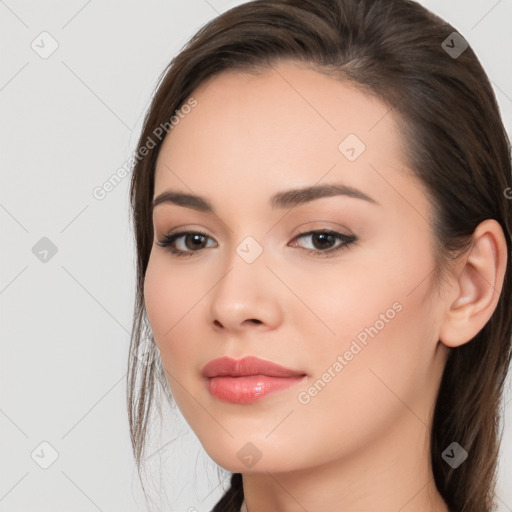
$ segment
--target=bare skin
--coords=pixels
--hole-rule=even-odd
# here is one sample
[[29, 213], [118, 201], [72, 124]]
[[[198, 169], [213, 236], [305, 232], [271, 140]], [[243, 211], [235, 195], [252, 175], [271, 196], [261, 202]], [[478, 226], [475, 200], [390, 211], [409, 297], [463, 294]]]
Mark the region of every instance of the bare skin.
[[[496, 307], [506, 265], [506, 244], [499, 223], [488, 219], [475, 230], [473, 247], [455, 266], [452, 277], [440, 292], [435, 290], [430, 205], [421, 184], [408, 171], [395, 115], [384, 104], [355, 88], [293, 62], [282, 62], [259, 76], [236, 72], [223, 73], [193, 91], [198, 104], [166, 137], [157, 161], [154, 198], [170, 189], [207, 198], [216, 213], [202, 212], [167, 202], [154, 207], [154, 241], [145, 281], [146, 308], [170, 387], [178, 406], [212, 459], [229, 471], [242, 472], [247, 511], [319, 511], [444, 512], [449, 510], [436, 488], [430, 463], [430, 428], [437, 391], [449, 350], [469, 341], [485, 325]], [[209, 360], [226, 355], [236, 359], [253, 355], [308, 374], [305, 382], [251, 404], [225, 403], [209, 393], [199, 372]], [[344, 195], [324, 197], [288, 208], [272, 209], [269, 197], [282, 190], [336, 182], [359, 189], [376, 203]], [[156, 243], [166, 234], [190, 230], [204, 232], [204, 246], [198, 250], [186, 236], [176, 240], [173, 247], [194, 254], [178, 257]], [[315, 230], [331, 230], [357, 239], [350, 245], [337, 238], [327, 247], [312, 235], [297, 236]], [[257, 241], [263, 252], [250, 264], [237, 253], [237, 248], [249, 235]], [[251, 467], [237, 454], [243, 446], [261, 456]], [[366, 145], [359, 157], [355, 138], [341, 152], [338, 145], [351, 133]], [[374, 330], [357, 352], [352, 342], [373, 326]], [[333, 367], [340, 355], [344, 361], [341, 372]], [[316, 392], [311, 388], [320, 378], [325, 385]]]

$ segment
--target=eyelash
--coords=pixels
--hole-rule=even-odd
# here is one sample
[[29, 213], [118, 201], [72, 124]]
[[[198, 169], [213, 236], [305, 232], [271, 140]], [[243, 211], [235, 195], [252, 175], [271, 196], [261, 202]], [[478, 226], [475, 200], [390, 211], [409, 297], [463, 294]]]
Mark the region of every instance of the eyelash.
[[[294, 239], [295, 240], [308, 236], [318, 234], [323, 234], [332, 235], [343, 242], [345, 242], [331, 249], [323, 251], [314, 249], [302, 249], [309, 254], [313, 254], [317, 256], [329, 255], [340, 251], [347, 248], [358, 240], [353, 236], [344, 235], [335, 231], [325, 230], [314, 230], [298, 234]], [[200, 235], [209, 238], [211, 238], [204, 233], [197, 231], [183, 231], [172, 234], [163, 236], [156, 244], [178, 257], [189, 257], [205, 248], [193, 251], [184, 251], [174, 248], [172, 245], [177, 239], [187, 235]]]

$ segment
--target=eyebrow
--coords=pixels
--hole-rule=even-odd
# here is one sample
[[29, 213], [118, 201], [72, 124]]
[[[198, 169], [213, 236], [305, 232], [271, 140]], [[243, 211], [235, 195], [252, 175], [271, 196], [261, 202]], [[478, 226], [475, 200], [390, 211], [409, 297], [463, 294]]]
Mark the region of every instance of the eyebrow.
[[[338, 183], [311, 186], [283, 191], [277, 193], [271, 197], [270, 204], [273, 209], [281, 209], [294, 207], [320, 198], [336, 196], [344, 196], [364, 200], [372, 204], [380, 205], [377, 201], [358, 189], [350, 186]], [[207, 213], [215, 213], [212, 203], [206, 198], [196, 195], [171, 190], [167, 190], [155, 198], [152, 204], [153, 208], [164, 203], [169, 203]]]

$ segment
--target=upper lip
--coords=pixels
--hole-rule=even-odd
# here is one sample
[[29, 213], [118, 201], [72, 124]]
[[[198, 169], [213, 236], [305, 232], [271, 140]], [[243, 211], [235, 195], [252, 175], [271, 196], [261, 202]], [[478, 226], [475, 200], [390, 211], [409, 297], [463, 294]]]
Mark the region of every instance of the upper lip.
[[208, 377], [229, 376], [236, 377], [258, 375], [263, 375], [275, 377], [290, 377], [305, 376], [304, 372], [286, 368], [270, 361], [260, 359], [253, 356], [248, 356], [238, 360], [227, 357], [223, 357], [212, 360], [203, 367], [201, 374], [204, 377]]

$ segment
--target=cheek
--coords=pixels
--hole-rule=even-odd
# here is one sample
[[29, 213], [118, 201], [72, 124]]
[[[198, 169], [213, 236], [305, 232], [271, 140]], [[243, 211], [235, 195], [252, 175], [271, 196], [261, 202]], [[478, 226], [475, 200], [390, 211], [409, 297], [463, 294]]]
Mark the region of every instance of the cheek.
[[[365, 403], [371, 408], [388, 404], [386, 394], [393, 396], [393, 391], [404, 400], [414, 400], [424, 382], [428, 382], [428, 372], [432, 370], [432, 362], [436, 345], [435, 333], [436, 323], [435, 312], [429, 299], [429, 289], [433, 260], [428, 256], [428, 247], [422, 254], [422, 241], [410, 247], [404, 246], [394, 254], [384, 247], [378, 251], [379, 259], [361, 256], [360, 261], [339, 272], [342, 278], [338, 283], [326, 277], [318, 282], [325, 283], [326, 287], [315, 289], [323, 292], [308, 295], [317, 315], [336, 333], [328, 332], [317, 320], [302, 324], [305, 343], [301, 350], [308, 354], [315, 378], [321, 380], [318, 387], [322, 391], [310, 401], [327, 410], [329, 399], [339, 403], [347, 401], [344, 410], [358, 410], [358, 403]], [[311, 340], [315, 340], [315, 350], [311, 350]], [[329, 371], [337, 376], [330, 379]], [[323, 381], [329, 381], [324, 390]], [[373, 264], [367, 264], [373, 259]]]
[[162, 274], [158, 260], [152, 253], [150, 257], [145, 275], [144, 284], [144, 299], [147, 316], [153, 332], [158, 339], [164, 329], [163, 323], [168, 307], [168, 299], [173, 296], [169, 293], [165, 274]]
[[173, 277], [159, 255], [155, 257], [152, 252], [145, 275], [144, 288], [144, 298], [146, 311], [149, 323], [153, 332], [156, 344], [160, 352], [163, 365], [167, 370], [170, 359], [168, 354], [172, 347], [168, 340], [173, 340], [179, 325], [179, 318], [178, 314], [181, 310], [180, 304], [183, 300], [183, 295], [187, 292]]
[[161, 340], [174, 332], [179, 324], [179, 320], [185, 313], [185, 305], [191, 303], [197, 293], [192, 283], [177, 268], [173, 268], [166, 259], [166, 255], [156, 254], [153, 250], [149, 260], [144, 282], [144, 298], [147, 315], [155, 337]]
[[[354, 336], [348, 334], [334, 343], [321, 343], [321, 350], [309, 351], [314, 369], [310, 385], [300, 390], [303, 394], [297, 396], [295, 413], [279, 430], [280, 439], [285, 445], [289, 437], [297, 444], [297, 432], [304, 431], [305, 438], [301, 443], [304, 463], [312, 457], [328, 461], [332, 453], [348, 455], [378, 439], [401, 417], [406, 422], [423, 422], [426, 426], [429, 420], [423, 406], [424, 395], [434, 377], [432, 364], [434, 345], [428, 338], [428, 313], [419, 296], [398, 297], [402, 307], [388, 323], [377, 323], [378, 314], [385, 311], [391, 298], [396, 298], [397, 294], [381, 297], [380, 308], [376, 299], [367, 304], [367, 322], [362, 328], [351, 320], [350, 316], [341, 316], [354, 332]], [[311, 443], [309, 436], [313, 434], [318, 439], [330, 439], [329, 443]], [[365, 333], [366, 343], [360, 342], [356, 334]], [[344, 362], [340, 367], [339, 355]]]
[[293, 321], [302, 325], [306, 330], [306, 339], [324, 339], [327, 347], [343, 348], [344, 344], [360, 333], [364, 341], [365, 333], [375, 325], [378, 331], [387, 330], [390, 323], [400, 322], [398, 310], [410, 302], [412, 310], [423, 304], [415, 304], [416, 295], [424, 293], [425, 287], [421, 283], [426, 283], [431, 267], [427, 257], [423, 256], [424, 261], [418, 259], [420, 251], [417, 245], [414, 251], [406, 247], [396, 247], [391, 243], [383, 243], [377, 247], [359, 248], [356, 257], [349, 255], [337, 265], [318, 265], [315, 269], [308, 272], [302, 269], [286, 271], [287, 282], [293, 283], [293, 292], [306, 304], [309, 311], [300, 305], [293, 311], [298, 316]]
[[[198, 322], [194, 321], [199, 313], [204, 304], [200, 299], [204, 296], [208, 288], [206, 285], [202, 287], [196, 284], [202, 280], [191, 279], [191, 272], [186, 272], [177, 265], [170, 264], [165, 254], [158, 254], [152, 253], [145, 276], [144, 287], [144, 296], [146, 312], [156, 343], [161, 355], [162, 363], [167, 372], [168, 376], [174, 375], [180, 380], [195, 376], [190, 363], [199, 361], [198, 353], [199, 349], [198, 340], [202, 339], [197, 330]], [[172, 379], [168, 383], [173, 386]], [[197, 272], [193, 277], [198, 278]]]

